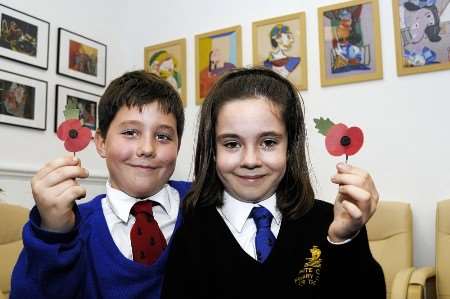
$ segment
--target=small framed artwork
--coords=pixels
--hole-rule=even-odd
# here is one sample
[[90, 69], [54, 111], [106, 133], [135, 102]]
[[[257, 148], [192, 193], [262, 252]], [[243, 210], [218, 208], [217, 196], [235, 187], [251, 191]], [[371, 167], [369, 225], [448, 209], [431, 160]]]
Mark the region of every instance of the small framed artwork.
[[50, 26], [49, 22], [43, 20], [19, 11], [1, 4], [0, 5], [0, 20], [1, 24], [0, 43], [0, 56], [6, 58], [44, 69], [48, 69], [49, 39]]
[[449, 0], [393, 0], [393, 5], [394, 25], [396, 45], [397, 70], [398, 76], [442, 70], [450, 69], [450, 9]]
[[382, 79], [383, 75], [382, 67], [381, 46], [379, 16], [379, 6], [377, 0], [356, 0], [318, 8], [319, 32], [321, 76], [321, 85], [325, 86], [358, 82], [370, 80]]
[[195, 36], [196, 44], [196, 102], [198, 105], [202, 104], [203, 100], [214, 83], [226, 72], [237, 67], [242, 67], [241, 25], [227, 28], [201, 34]]
[[0, 123], [42, 130], [46, 130], [47, 102], [47, 82], [37, 79], [17, 74], [0, 69]]
[[185, 107], [187, 103], [187, 87], [186, 64], [186, 39], [179, 39], [173, 41], [145, 47], [144, 52], [144, 67], [145, 71], [157, 74], [158, 75], [167, 81], [178, 91]]
[[60, 85], [56, 85], [56, 95], [55, 120], [55, 124], [54, 131], [56, 132], [59, 125], [65, 120], [63, 111], [64, 112], [66, 104], [71, 103], [76, 105], [80, 111], [80, 119], [84, 127], [89, 127], [92, 131], [93, 138], [98, 125], [98, 104], [101, 96], [94, 94], [75, 89]]
[[284, 16], [254, 22], [252, 27], [253, 35], [253, 65], [262, 65], [275, 71], [288, 79], [300, 90], [307, 90], [308, 83], [307, 72], [306, 30], [305, 13], [301, 12]]
[[107, 51], [107, 46], [101, 43], [80, 35], [61, 28], [58, 28], [58, 46], [57, 73], [66, 76], [104, 87], [106, 84], [106, 73]]

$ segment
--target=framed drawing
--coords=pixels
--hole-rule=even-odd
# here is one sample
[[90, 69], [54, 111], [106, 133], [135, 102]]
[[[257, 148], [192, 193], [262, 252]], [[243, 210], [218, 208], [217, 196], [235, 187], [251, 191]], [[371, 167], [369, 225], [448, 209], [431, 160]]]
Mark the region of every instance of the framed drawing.
[[318, 8], [321, 78], [321, 85], [325, 86], [350, 83], [371, 80], [382, 79], [383, 75], [382, 67], [381, 46], [379, 16], [379, 6], [377, 0], [356, 0]]
[[304, 12], [259, 21], [252, 23], [253, 47], [253, 65], [263, 65], [277, 72], [287, 78], [300, 90], [307, 90], [308, 83], [307, 72], [306, 29], [305, 14]]
[[55, 124], [54, 131], [56, 132], [59, 125], [65, 120], [63, 112], [67, 103], [75, 103], [78, 107], [80, 111], [80, 119], [84, 127], [89, 127], [92, 131], [93, 138], [98, 125], [98, 103], [100, 99], [100, 96], [95, 94], [90, 93], [60, 85], [56, 85], [56, 95], [55, 120]]
[[450, 69], [450, 0], [393, 0], [393, 5], [394, 25], [396, 45], [397, 69], [398, 76], [435, 71], [439, 70]]
[[66, 76], [104, 87], [106, 84], [106, 70], [107, 46], [101, 43], [61, 28], [58, 28], [58, 36], [57, 73]]
[[14, 9], [0, 4], [0, 20], [1, 24], [0, 43], [0, 56], [23, 63], [44, 69], [48, 69], [49, 38], [50, 26], [49, 22], [40, 19]]
[[144, 52], [144, 67], [145, 71], [155, 73], [173, 85], [175, 89], [177, 89], [185, 107], [187, 103], [187, 87], [186, 64], [186, 39], [179, 39], [173, 41], [145, 47]]
[[201, 34], [195, 36], [196, 46], [196, 102], [198, 105], [202, 104], [203, 100], [214, 83], [226, 72], [237, 67], [242, 67], [241, 25]]
[[47, 82], [37, 79], [17, 74], [0, 69], [0, 123], [42, 130], [46, 130], [47, 102]]

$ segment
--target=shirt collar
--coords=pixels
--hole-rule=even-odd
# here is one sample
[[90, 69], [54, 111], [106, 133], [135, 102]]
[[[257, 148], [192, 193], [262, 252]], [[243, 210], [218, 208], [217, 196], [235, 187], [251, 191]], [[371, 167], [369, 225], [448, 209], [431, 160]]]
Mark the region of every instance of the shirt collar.
[[114, 214], [124, 222], [127, 223], [128, 221], [131, 209], [136, 202], [144, 200], [150, 200], [158, 203], [163, 209], [167, 214], [171, 207], [167, 188], [167, 184], [157, 193], [147, 198], [142, 199], [138, 199], [130, 196], [124, 192], [120, 190], [113, 188], [108, 180], [106, 184], [106, 193], [112, 210]]
[[278, 225], [280, 225], [282, 218], [281, 213], [276, 206], [276, 194], [274, 194], [268, 198], [264, 200], [257, 203], [253, 203], [245, 202], [238, 200], [225, 191], [224, 192], [223, 205], [220, 209], [223, 215], [231, 224], [238, 232], [241, 232], [245, 223], [249, 217], [250, 214], [253, 207], [263, 206], [270, 211]]

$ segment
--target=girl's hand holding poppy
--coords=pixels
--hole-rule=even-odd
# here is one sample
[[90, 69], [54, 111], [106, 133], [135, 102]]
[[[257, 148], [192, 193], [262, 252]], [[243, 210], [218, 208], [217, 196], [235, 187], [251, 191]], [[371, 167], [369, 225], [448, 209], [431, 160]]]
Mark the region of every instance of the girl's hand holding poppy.
[[332, 242], [342, 242], [355, 236], [359, 231], [368, 221], [375, 211], [379, 200], [379, 196], [371, 176], [364, 170], [358, 168], [344, 163], [337, 163], [337, 173], [331, 179], [332, 182], [339, 185], [339, 191], [334, 204], [334, 219], [329, 228], [328, 235]]
[[86, 190], [77, 183], [76, 178], [85, 178], [89, 175], [87, 170], [81, 167], [79, 159], [73, 156], [56, 159], [48, 163], [35, 174], [31, 181], [32, 194], [41, 217], [41, 228], [50, 231], [63, 233], [71, 230], [75, 224], [75, 215], [72, 209], [75, 200], [86, 196]]

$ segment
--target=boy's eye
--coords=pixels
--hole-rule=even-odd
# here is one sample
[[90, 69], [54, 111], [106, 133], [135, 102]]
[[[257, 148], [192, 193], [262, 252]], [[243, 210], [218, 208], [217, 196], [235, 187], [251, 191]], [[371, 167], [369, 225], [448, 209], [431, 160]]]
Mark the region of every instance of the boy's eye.
[[232, 149], [240, 147], [240, 144], [236, 141], [226, 141], [228, 142], [224, 142], [223, 145], [223, 146], [227, 148]]
[[122, 131], [121, 134], [127, 137], [134, 137], [138, 135], [138, 131], [134, 129], [126, 129]]

